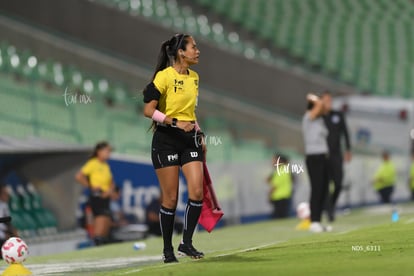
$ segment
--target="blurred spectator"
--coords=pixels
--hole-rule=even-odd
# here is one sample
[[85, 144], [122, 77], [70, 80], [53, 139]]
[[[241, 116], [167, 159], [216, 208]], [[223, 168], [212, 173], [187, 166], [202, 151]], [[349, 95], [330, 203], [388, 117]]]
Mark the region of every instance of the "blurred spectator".
[[[9, 193], [7, 189], [4, 185], [0, 185], [0, 217], [5, 217], [10, 216], [10, 212], [8, 204], [9, 202]], [[12, 226], [11, 222], [7, 222], [9, 223], [0, 223], [0, 243], [2, 246], [4, 242], [11, 237], [18, 237], [17, 230]]]
[[[322, 97], [325, 112], [323, 117], [328, 131], [328, 135], [327, 139], [329, 151], [329, 161], [328, 165], [329, 177], [329, 181], [333, 181], [334, 185], [333, 193], [328, 193], [326, 207], [328, 214], [328, 218], [331, 223], [335, 220], [335, 214], [336, 204], [342, 188], [343, 174], [343, 161], [348, 162], [351, 160], [351, 146], [347, 126], [344, 115], [341, 111], [332, 110], [332, 97], [329, 91], [325, 91]], [[341, 141], [342, 136], [345, 141], [346, 150], [343, 157], [342, 151]]]
[[288, 163], [288, 159], [284, 156], [275, 154], [273, 158], [273, 164], [274, 168], [273, 171], [267, 180], [268, 183], [271, 187], [269, 194], [269, 198], [273, 208], [272, 218], [285, 218], [289, 216], [290, 207], [290, 203], [292, 195], [292, 175], [289, 169]]
[[382, 163], [375, 174], [373, 182], [375, 190], [379, 193], [380, 197], [382, 203], [391, 203], [391, 195], [392, 195], [396, 179], [396, 171], [395, 166], [390, 159], [390, 155], [388, 151], [384, 151], [382, 155], [383, 162]]
[[414, 200], [414, 151], [413, 151], [411, 156], [412, 160], [410, 168], [409, 185], [411, 192], [411, 199]]
[[[161, 202], [159, 197], [155, 197], [148, 205], [146, 209], [146, 223], [148, 227], [148, 234], [150, 234], [158, 236], [162, 236], [160, 225], [159, 212], [160, 208], [160, 204]], [[175, 220], [174, 229], [176, 233], [181, 234], [183, 230], [183, 224], [176, 216]]]
[[324, 106], [322, 101], [318, 96], [311, 94], [307, 94], [307, 110], [303, 117], [302, 124], [302, 130], [303, 134], [306, 158], [306, 164], [311, 186], [310, 206], [311, 212], [311, 224], [309, 230], [317, 233], [325, 230], [321, 223], [321, 216], [326, 200], [326, 196], [328, 192], [328, 157], [329, 151], [327, 141], [328, 131], [326, 127], [322, 116], [324, 112]]
[[101, 245], [107, 243], [112, 223], [110, 205], [110, 198], [114, 188], [114, 184], [110, 168], [107, 162], [110, 156], [112, 149], [109, 143], [104, 141], [104, 142], [97, 143], [90, 158], [76, 175], [76, 180], [85, 187], [90, 189], [89, 205], [91, 207], [94, 219], [93, 224], [93, 238], [96, 245]]

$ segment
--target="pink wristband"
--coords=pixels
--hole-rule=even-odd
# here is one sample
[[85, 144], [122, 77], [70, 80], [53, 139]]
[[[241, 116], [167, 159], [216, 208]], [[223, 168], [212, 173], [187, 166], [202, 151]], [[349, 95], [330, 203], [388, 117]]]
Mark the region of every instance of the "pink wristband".
[[163, 113], [156, 109], [153, 114], [152, 117], [153, 120], [160, 123], [163, 123], [165, 119], [167, 116]]
[[195, 123], [195, 129], [196, 131], [200, 131], [201, 129], [197, 121]]

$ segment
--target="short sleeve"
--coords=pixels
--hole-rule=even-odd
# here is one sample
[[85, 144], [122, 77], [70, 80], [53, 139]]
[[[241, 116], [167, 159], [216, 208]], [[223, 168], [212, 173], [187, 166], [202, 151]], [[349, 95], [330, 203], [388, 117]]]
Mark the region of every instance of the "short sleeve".
[[93, 160], [89, 160], [81, 169], [81, 171], [84, 175], [88, 176], [92, 173], [93, 169]]
[[154, 84], [156, 88], [161, 94], [165, 94], [168, 88], [167, 72], [165, 71], [159, 71], [156, 75], [153, 81]]
[[148, 103], [153, 100], [159, 101], [161, 93], [158, 90], [155, 86], [153, 82], [152, 82], [147, 85], [143, 92], [144, 97], [143, 99], [144, 103]]

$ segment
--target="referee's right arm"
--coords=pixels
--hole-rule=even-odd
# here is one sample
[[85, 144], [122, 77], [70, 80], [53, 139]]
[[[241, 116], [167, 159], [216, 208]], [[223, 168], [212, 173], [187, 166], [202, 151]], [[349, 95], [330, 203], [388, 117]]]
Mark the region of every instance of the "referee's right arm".
[[83, 186], [87, 188], [91, 187], [90, 186], [88, 179], [80, 170], [75, 176], [76, 181], [79, 183]]
[[[149, 117], [147, 118], [152, 118], [153, 114], [154, 114], [155, 110], [157, 110], [158, 101], [156, 100], [151, 100], [151, 101], [145, 104], [144, 109], [144, 116]], [[167, 116], [166, 116], [163, 123], [168, 124], [172, 124], [172, 118], [170, 118]]]

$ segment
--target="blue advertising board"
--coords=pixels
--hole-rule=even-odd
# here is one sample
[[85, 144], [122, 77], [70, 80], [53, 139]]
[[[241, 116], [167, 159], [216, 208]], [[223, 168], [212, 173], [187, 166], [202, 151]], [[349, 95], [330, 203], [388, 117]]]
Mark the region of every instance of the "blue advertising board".
[[[121, 190], [121, 205], [125, 213], [136, 215], [140, 221], [145, 221], [145, 208], [153, 199], [159, 197], [160, 193], [158, 180], [152, 165], [147, 163], [129, 159], [119, 158], [116, 159], [112, 158], [109, 162], [115, 183]], [[188, 196], [186, 182], [182, 174], [180, 174], [179, 181], [179, 195], [177, 207], [177, 215], [182, 216], [184, 212]]]

